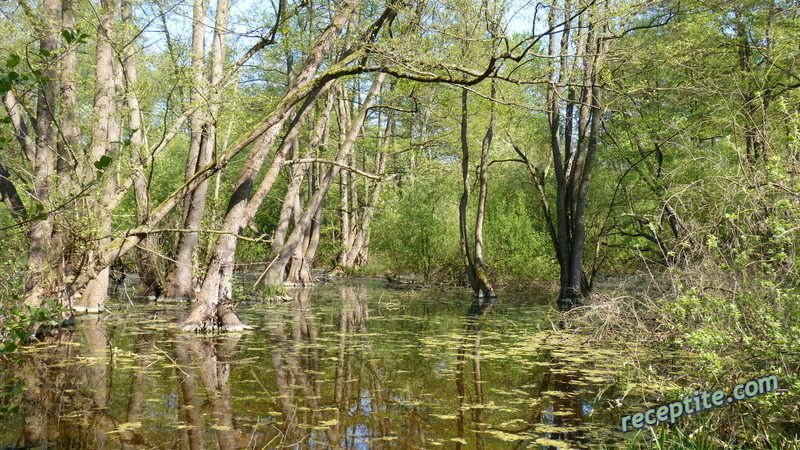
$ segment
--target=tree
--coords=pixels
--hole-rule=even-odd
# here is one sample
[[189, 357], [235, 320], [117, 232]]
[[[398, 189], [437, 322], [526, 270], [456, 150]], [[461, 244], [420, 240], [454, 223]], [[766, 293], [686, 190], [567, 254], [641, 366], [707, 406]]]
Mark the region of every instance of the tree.
[[[220, 107], [220, 84], [223, 74], [223, 63], [226, 51], [226, 41], [230, 4], [230, 0], [219, 0], [216, 6], [216, 16], [211, 55], [211, 73], [209, 85], [205, 72], [204, 21], [209, 0], [196, 0], [194, 7], [192, 42], [192, 70], [191, 103], [199, 104], [208, 100], [208, 107], [196, 109], [191, 118], [191, 126], [192, 132], [186, 168], [186, 180], [191, 179], [199, 169], [209, 164], [216, 149], [216, 125]], [[190, 298], [194, 297], [193, 282], [194, 255], [198, 237], [198, 232], [192, 230], [199, 230], [206, 203], [208, 184], [205, 180], [188, 194], [185, 204], [183, 223], [182, 228], [189, 231], [180, 233], [175, 260], [166, 282], [166, 297]]]
[[[201, 289], [192, 311], [184, 325], [184, 329], [209, 329], [236, 330], [244, 327], [233, 311], [233, 295], [231, 283], [236, 245], [236, 237], [252, 219], [270, 189], [282, 164], [288, 145], [281, 145], [273, 158], [267, 174], [252, 199], [249, 198], [256, 177], [291, 110], [294, 105], [284, 101], [277, 120], [268, 128], [249, 155], [230, 198], [223, 226], [227, 234], [221, 235], [216, 245]], [[296, 98], [300, 90], [311, 87], [313, 76], [334, 44], [340, 31], [351, 20], [358, 3], [345, 3], [336, 13], [328, 26], [318, 39], [314, 47], [283, 97], [284, 100]], [[310, 110], [322, 91], [324, 84], [313, 90], [314, 94], [308, 97], [290, 125], [288, 139], [284, 138], [284, 143], [290, 143], [294, 134], [298, 133]]]
[[560, 31], [549, 35], [547, 53], [546, 115], [549, 128], [549, 143], [556, 186], [555, 217], [553, 221], [544, 187], [544, 179], [519, 147], [515, 146], [516, 151], [529, 168], [537, 186], [560, 269], [560, 290], [557, 302], [560, 310], [569, 310], [581, 304], [585, 279], [583, 271], [583, 254], [586, 236], [585, 221], [586, 207], [594, 161], [597, 151], [604, 106], [601, 95], [602, 78], [611, 36], [610, 19], [613, 15], [607, 4], [603, 6], [592, 3], [586, 6], [576, 5], [569, 0], [549, 6], [548, 29]]

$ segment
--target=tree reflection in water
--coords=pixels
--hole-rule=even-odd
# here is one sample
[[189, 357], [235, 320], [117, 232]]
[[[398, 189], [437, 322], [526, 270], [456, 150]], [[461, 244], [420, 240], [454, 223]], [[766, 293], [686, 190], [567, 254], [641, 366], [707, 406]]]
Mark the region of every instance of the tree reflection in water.
[[[488, 300], [475, 299], [469, 309], [463, 328], [463, 335], [458, 346], [456, 361], [456, 388], [460, 406], [458, 411], [457, 428], [460, 441], [456, 443], [456, 448], [460, 449], [466, 440], [465, 431], [465, 410], [472, 410], [475, 438], [475, 448], [484, 449], [484, 431], [483, 406], [484, 402], [480, 352], [481, 331], [484, 318], [491, 310], [492, 302]], [[467, 368], [466, 361], [466, 352], [471, 342], [473, 363], [472, 368], [474, 392], [474, 401], [468, 403], [465, 382]]]
[[[25, 357], [17, 369], [24, 383], [22, 412], [25, 419], [22, 433], [16, 447], [47, 447], [49, 443], [58, 443], [59, 448], [104, 448], [126, 446], [140, 447], [145, 442], [133, 429], [112, 433], [124, 424], [109, 413], [110, 384], [108, 331], [102, 316], [90, 315], [78, 318], [74, 330], [60, 329], [42, 339], [35, 354]], [[134, 420], [138, 418], [141, 401], [136, 405], [145, 383], [133, 383], [130, 394], [131, 398], [126, 419]], [[86, 339], [87, 354], [79, 358], [80, 348], [76, 341], [76, 332]]]
[[362, 284], [346, 283], [291, 289], [291, 302], [241, 308], [250, 323], [262, 323], [256, 330], [239, 335], [203, 336], [178, 332], [176, 324], [183, 305], [132, 306], [123, 314], [80, 317], [74, 329], [59, 330], [29, 351], [10, 371], [25, 388], [18, 420], [0, 421], [0, 446], [56, 446], [60, 448], [128, 448], [155, 447], [190, 449], [285, 448], [429, 448], [435, 446], [484, 449], [558, 445], [589, 446], [598, 436], [585, 431], [592, 389], [586, 380], [600, 378], [594, 355], [568, 348], [561, 342], [546, 342], [547, 333], [534, 332], [539, 325], [509, 307], [508, 301], [470, 304], [465, 316], [463, 298], [382, 290]]

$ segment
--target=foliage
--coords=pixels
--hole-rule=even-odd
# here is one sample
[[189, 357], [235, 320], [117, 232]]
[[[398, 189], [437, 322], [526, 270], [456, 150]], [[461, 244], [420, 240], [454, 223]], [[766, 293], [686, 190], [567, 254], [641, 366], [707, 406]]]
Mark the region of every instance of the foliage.
[[441, 162], [431, 161], [419, 171], [429, 176], [413, 176], [405, 180], [402, 185], [385, 194], [384, 204], [374, 223], [377, 232], [373, 238], [373, 251], [378, 254], [378, 260], [386, 263], [386, 270], [419, 274], [427, 281], [459, 279], [463, 277], [458, 244], [458, 215], [456, 204], [458, 180], [457, 173]]

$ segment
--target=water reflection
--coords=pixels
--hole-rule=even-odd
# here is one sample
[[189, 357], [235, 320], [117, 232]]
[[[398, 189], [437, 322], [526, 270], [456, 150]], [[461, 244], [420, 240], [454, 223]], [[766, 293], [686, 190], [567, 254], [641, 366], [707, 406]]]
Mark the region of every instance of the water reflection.
[[[45, 446], [53, 442], [64, 448], [108, 448], [112, 446], [137, 448], [144, 444], [144, 439], [133, 430], [120, 428], [124, 424], [108, 411], [111, 386], [108, 330], [105, 322], [100, 316], [83, 316], [76, 321], [75, 330], [59, 330], [43, 339], [35, 352], [23, 360], [14, 370], [20, 375], [24, 385], [23, 400], [21, 410], [24, 417], [21, 434], [15, 445], [22, 448]], [[143, 384], [131, 384], [129, 408], [123, 420], [137, 420], [141, 405], [136, 403], [142, 394]], [[76, 340], [76, 333], [86, 339], [83, 345]], [[81, 345], [86, 349], [85, 353], [80, 352]]]
[[[475, 438], [475, 448], [484, 449], [484, 434], [483, 405], [484, 401], [483, 388], [484, 381], [481, 374], [481, 361], [480, 354], [481, 330], [485, 316], [490, 312], [492, 303], [481, 299], [475, 299], [469, 309], [464, 326], [464, 334], [457, 351], [456, 366], [456, 388], [460, 406], [458, 414], [457, 426], [459, 439], [455, 447], [460, 449], [465, 442], [465, 410], [472, 410]], [[467, 391], [465, 387], [465, 378], [467, 370], [466, 353], [468, 347], [471, 347], [472, 367], [474, 398], [473, 406], [469, 406], [467, 399]]]
[[465, 304], [462, 296], [435, 292], [389, 291], [370, 284], [330, 284], [291, 290], [291, 301], [281, 304], [253, 303], [239, 306], [242, 314], [257, 330], [240, 335], [199, 337], [178, 332], [175, 323], [183, 312], [181, 305], [125, 304], [117, 314], [80, 317], [73, 329], [59, 331], [31, 349], [22, 361], [12, 367], [13, 381], [25, 387], [17, 417], [0, 418], [0, 446], [78, 448], [124, 448], [159, 447], [188, 449], [289, 448], [457, 448], [590, 447], [599, 440], [614, 442], [607, 431], [615, 425], [587, 402], [613, 375], [614, 358], [577, 349], [575, 343], [547, 342], [547, 334], [535, 331], [548, 323], [540, 311], [506, 302]]

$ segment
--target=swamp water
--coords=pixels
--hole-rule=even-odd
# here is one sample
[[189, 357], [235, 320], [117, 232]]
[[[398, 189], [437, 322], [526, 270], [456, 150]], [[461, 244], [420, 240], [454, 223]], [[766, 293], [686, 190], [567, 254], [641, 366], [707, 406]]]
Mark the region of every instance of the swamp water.
[[384, 282], [347, 280], [288, 290], [292, 300], [281, 303], [251, 300], [239, 302], [237, 310], [244, 322], [255, 329], [239, 335], [203, 336], [179, 333], [177, 323], [188, 313], [189, 305], [125, 300], [110, 302], [111, 313], [79, 317], [75, 325], [26, 348], [22, 359], [9, 367], [5, 384], [24, 388], [17, 412], [0, 418], [0, 446], [63, 448], [422, 448], [499, 448], [588, 447], [620, 445], [627, 438], [618, 431], [620, 417], [632, 411], [604, 398], [623, 365], [619, 348], [591, 349], [576, 339], [565, 342], [552, 331], [546, 298], [503, 296], [488, 306], [476, 304], [465, 290], [402, 290], [387, 288]]

